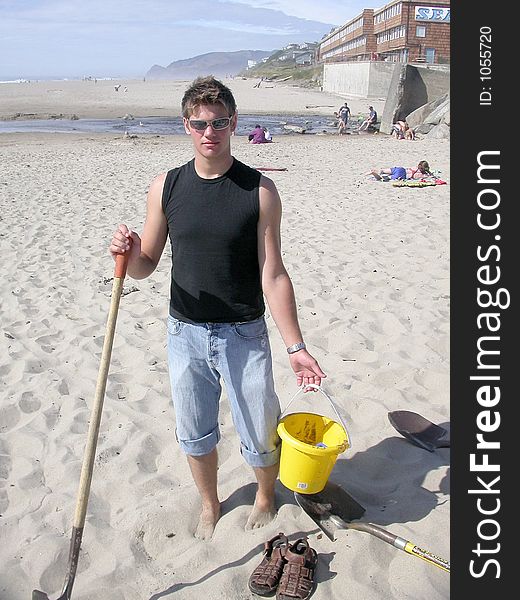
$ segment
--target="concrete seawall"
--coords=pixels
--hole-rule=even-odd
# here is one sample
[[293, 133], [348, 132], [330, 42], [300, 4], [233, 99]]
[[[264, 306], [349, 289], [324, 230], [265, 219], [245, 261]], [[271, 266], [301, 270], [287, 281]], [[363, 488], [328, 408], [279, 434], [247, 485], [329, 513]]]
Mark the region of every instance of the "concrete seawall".
[[328, 64], [324, 64], [323, 85], [323, 90], [327, 92], [365, 98], [386, 98], [392, 77], [398, 63], [361, 61], [359, 62]]
[[404, 63], [368, 62], [359, 62], [328, 64], [324, 65], [323, 86], [324, 91], [352, 97], [375, 98], [385, 98], [385, 104], [380, 125], [380, 132], [390, 134], [392, 123], [399, 119], [404, 120], [406, 116], [421, 106], [439, 98], [450, 91], [450, 65], [421, 65]]

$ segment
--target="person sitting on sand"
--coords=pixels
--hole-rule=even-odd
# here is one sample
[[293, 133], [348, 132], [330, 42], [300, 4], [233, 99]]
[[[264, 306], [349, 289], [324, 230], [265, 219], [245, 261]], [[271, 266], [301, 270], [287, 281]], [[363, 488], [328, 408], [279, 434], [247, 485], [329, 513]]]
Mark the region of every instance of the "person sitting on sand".
[[369, 113], [367, 117], [362, 123], [358, 129], [358, 131], [368, 130], [369, 127], [373, 127], [377, 122], [377, 113], [374, 108], [373, 106], [369, 106]]
[[248, 137], [250, 143], [255, 144], [267, 143], [272, 140], [267, 140], [266, 137], [264, 128], [258, 124], [257, 124], [251, 132]]
[[[194, 157], [190, 161], [157, 176], [148, 190], [145, 222], [141, 236], [121, 223], [111, 237], [109, 251], [115, 259], [119, 254], [128, 254], [127, 274], [134, 279], [145, 279], [157, 268], [169, 235], [172, 262], [167, 330], [168, 369], [176, 422], [175, 436], [187, 460], [203, 505], [194, 537], [206, 540], [211, 537], [222, 512], [217, 488], [219, 425], [219, 405], [223, 384], [227, 393], [243, 459], [253, 469], [258, 485], [254, 505], [245, 527], [247, 531], [268, 525], [276, 517], [275, 488], [279, 467], [281, 443], [277, 430], [281, 409], [274, 385], [272, 358], [265, 314], [265, 299], [285, 345], [297, 386], [319, 385], [326, 375], [306, 348], [298, 321], [294, 288], [283, 262], [280, 237], [282, 205], [275, 182], [238, 160], [231, 154], [231, 137], [237, 126], [236, 102], [230, 89], [212, 76], [196, 78], [184, 93], [181, 105], [185, 131], [192, 139]], [[307, 267], [307, 275], [312, 278], [312, 270]]]
[[373, 169], [366, 175], [371, 175], [376, 179], [380, 181], [394, 180], [421, 179], [425, 177], [432, 177], [433, 175], [430, 170], [428, 162], [424, 160], [419, 162], [416, 168], [406, 168], [401, 166], [397, 166], [389, 168], [383, 168], [378, 170]]
[[390, 134], [398, 139], [406, 139], [411, 140], [415, 139], [415, 135], [412, 129], [411, 129], [406, 121], [398, 120], [392, 126], [392, 130]]
[[406, 125], [405, 121], [399, 120], [392, 124], [392, 126], [391, 135], [397, 139], [404, 139]]
[[406, 140], [415, 140], [415, 133], [413, 129], [405, 122], [405, 129], [404, 136]]

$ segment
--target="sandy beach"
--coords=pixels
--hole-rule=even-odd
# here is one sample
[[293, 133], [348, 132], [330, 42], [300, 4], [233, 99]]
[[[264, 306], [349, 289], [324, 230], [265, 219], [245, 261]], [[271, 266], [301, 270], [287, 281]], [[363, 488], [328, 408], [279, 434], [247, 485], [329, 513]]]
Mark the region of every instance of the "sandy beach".
[[[26, 83], [0, 83], [0, 120], [15, 118], [54, 118], [61, 115], [65, 118], [76, 116], [80, 118], [118, 118], [130, 114], [136, 117], [165, 116], [180, 116], [180, 102], [189, 81], [133, 80], [87, 80], [83, 81], [37, 81]], [[285, 83], [262, 82], [260, 89], [255, 87], [259, 80], [236, 78], [223, 80], [234, 92], [239, 114], [317, 114], [330, 115], [346, 100], [337, 95], [299, 87]], [[348, 98], [352, 114], [366, 115], [368, 102], [364, 98]], [[384, 99], [374, 98], [369, 100], [379, 112], [383, 110]]]
[[[363, 520], [375, 523], [444, 558], [450, 559], [450, 448], [428, 452], [403, 439], [388, 422], [388, 411], [408, 409], [449, 428], [450, 192], [450, 141], [426, 138], [401, 142], [387, 135], [296, 135], [277, 136], [272, 144], [250, 145], [242, 135], [232, 139], [233, 156], [251, 166], [286, 170], [265, 173], [277, 184], [283, 204], [282, 235], [284, 260], [295, 287], [301, 325], [306, 342], [328, 376], [324, 385], [348, 426], [353, 446], [340, 455], [329, 479], [345, 488], [367, 509]], [[112, 232], [121, 221], [140, 232], [144, 219], [147, 188], [154, 176], [193, 157], [189, 136], [136, 136], [25, 133], [0, 135], [0, 274], [3, 285], [0, 308], [0, 600], [27, 600], [35, 588], [57, 598], [65, 577], [79, 476], [112, 291], [113, 262], [106, 249]], [[295, 502], [292, 492], [277, 482], [278, 517], [263, 529], [243, 531], [256, 493], [253, 473], [241, 457], [225, 393], [222, 399], [218, 484], [224, 511], [210, 542], [194, 539], [199, 497], [176, 439], [166, 360], [166, 320], [168, 305], [170, 256], [167, 248], [156, 271], [146, 280], [126, 279], [119, 311], [86, 522], [73, 594], [75, 600], [253, 600], [246, 581], [260, 560], [264, 541], [283, 530], [292, 541], [306, 535], [319, 556], [315, 600], [447, 600], [450, 575], [361, 531], [339, 531], [335, 543], [328, 539]], [[0, 85], [0, 120], [20, 114], [112, 118], [124, 115], [178, 115], [185, 82], [121, 82], [129, 90], [114, 92], [114, 81], [46, 82]], [[240, 112], [252, 114], [331, 114], [345, 98], [289, 86], [253, 88], [254, 81], [232, 81]], [[372, 168], [400, 165], [415, 166], [423, 158], [447, 185], [404, 189], [371, 180], [364, 174]], [[277, 392], [283, 409], [297, 390], [283, 343], [268, 312]], [[353, 113], [364, 113], [369, 102], [382, 114], [384, 99], [347, 98]], [[313, 394], [314, 410], [323, 414], [330, 407]]]

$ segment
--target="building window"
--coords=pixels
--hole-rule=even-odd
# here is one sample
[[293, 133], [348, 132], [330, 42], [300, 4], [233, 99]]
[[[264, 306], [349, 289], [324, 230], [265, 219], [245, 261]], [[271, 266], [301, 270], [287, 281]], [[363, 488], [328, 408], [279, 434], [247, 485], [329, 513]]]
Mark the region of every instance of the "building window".
[[425, 38], [426, 36], [426, 27], [422, 25], [418, 25], [417, 27], [416, 25], [416, 37], [421, 38]]
[[435, 48], [427, 48], [426, 47], [425, 52], [426, 63], [433, 64], [435, 61]]

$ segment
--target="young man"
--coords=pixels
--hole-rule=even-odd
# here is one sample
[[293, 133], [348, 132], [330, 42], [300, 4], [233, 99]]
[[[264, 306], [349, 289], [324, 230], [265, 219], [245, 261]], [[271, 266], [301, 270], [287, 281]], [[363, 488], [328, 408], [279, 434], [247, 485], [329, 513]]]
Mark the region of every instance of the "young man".
[[231, 91], [214, 77], [197, 78], [186, 91], [181, 102], [185, 131], [192, 137], [195, 159], [155, 178], [148, 191], [146, 219], [141, 237], [122, 223], [113, 235], [109, 250], [112, 255], [129, 252], [128, 275], [136, 279], [148, 277], [156, 268], [168, 236], [171, 244], [172, 261], [168, 334], [168, 356], [172, 395], [176, 418], [176, 436], [187, 459], [202, 501], [202, 509], [195, 537], [209, 539], [220, 516], [217, 482], [218, 405], [223, 381], [229, 398], [234, 423], [240, 438], [242, 455], [254, 471], [258, 485], [253, 509], [245, 529], [261, 528], [275, 518], [274, 487], [278, 472], [280, 441], [276, 431], [281, 409], [274, 388], [271, 353], [264, 315], [264, 296], [286, 347], [297, 385], [320, 384], [325, 375], [316, 361], [306, 349], [298, 322], [293, 287], [282, 260], [280, 245], [281, 202], [276, 187], [271, 180], [236, 160], [231, 154], [230, 141], [237, 124], [236, 104]]

